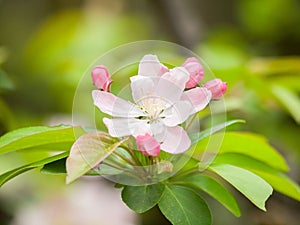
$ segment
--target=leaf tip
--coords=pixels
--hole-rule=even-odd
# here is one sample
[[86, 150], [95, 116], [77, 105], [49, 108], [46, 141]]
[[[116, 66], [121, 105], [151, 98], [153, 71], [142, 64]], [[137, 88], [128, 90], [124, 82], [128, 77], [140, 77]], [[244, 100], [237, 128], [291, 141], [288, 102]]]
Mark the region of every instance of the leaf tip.
[[66, 178], [66, 184], [68, 185], [72, 183], [77, 179], [73, 177], [71, 177], [67, 175]]

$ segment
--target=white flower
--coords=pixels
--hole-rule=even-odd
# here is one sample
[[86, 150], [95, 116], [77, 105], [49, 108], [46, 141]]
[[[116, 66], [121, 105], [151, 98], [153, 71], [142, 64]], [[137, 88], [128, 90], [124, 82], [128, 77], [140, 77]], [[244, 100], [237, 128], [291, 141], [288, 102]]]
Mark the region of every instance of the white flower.
[[131, 135], [135, 137], [140, 135], [151, 134], [160, 144], [160, 148], [167, 152], [175, 154], [184, 152], [190, 147], [191, 142], [185, 130], [179, 125], [185, 121], [191, 115], [201, 110], [208, 104], [211, 99], [212, 95], [210, 91], [203, 87], [197, 87], [184, 92], [186, 85], [190, 78], [190, 75], [186, 69], [182, 67], [176, 67], [170, 70], [160, 63], [156, 55], [145, 55], [139, 65], [138, 75], [131, 77], [131, 87], [134, 103], [129, 102], [118, 97], [108, 92], [98, 90], [94, 90], [92, 94], [93, 95], [94, 103], [101, 111], [112, 116], [112, 119], [104, 118], [103, 120], [108, 129], [109, 134], [114, 137], [122, 137]]

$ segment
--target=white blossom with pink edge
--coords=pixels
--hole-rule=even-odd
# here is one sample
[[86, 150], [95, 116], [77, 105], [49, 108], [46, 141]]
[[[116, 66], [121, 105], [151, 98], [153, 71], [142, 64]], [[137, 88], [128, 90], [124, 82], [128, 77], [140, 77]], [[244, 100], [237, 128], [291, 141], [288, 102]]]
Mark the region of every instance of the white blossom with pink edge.
[[156, 55], [145, 55], [142, 59], [139, 65], [138, 75], [131, 77], [131, 84], [132, 96], [135, 104], [120, 98], [108, 92], [97, 90], [92, 91], [94, 103], [101, 111], [112, 116], [112, 119], [104, 118], [103, 120], [108, 129], [109, 134], [114, 137], [122, 137], [131, 135], [136, 138], [139, 136], [149, 134], [160, 144], [160, 149], [173, 154], [183, 153], [190, 147], [191, 142], [186, 132], [180, 125], [187, 120], [189, 116], [196, 113], [206, 107], [212, 97], [211, 91], [204, 87], [197, 87], [184, 92], [186, 85], [190, 78], [189, 72], [184, 67], [176, 67], [170, 70], [160, 63]]

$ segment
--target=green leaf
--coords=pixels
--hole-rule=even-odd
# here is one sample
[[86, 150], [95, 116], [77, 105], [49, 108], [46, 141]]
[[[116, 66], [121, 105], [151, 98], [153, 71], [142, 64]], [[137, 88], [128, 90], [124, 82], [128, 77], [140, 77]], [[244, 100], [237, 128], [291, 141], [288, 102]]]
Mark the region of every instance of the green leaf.
[[67, 157], [60, 159], [46, 164], [41, 168], [40, 172], [46, 174], [66, 174], [66, 161]]
[[245, 123], [245, 120], [230, 120], [232, 121], [227, 121], [227, 122], [216, 125], [198, 133], [195, 133], [189, 134], [189, 136], [191, 140], [192, 144], [194, 144], [203, 139], [225, 128], [236, 123]]
[[[251, 133], [241, 132], [227, 132], [224, 134], [214, 134], [212, 137], [216, 140], [221, 139], [219, 140], [223, 142], [219, 150], [219, 154], [226, 153], [238, 153], [246, 155], [261, 161], [279, 170], [286, 171], [289, 169], [284, 159], [273, 147], [269, 145], [267, 141], [263, 136]], [[210, 149], [206, 149], [209, 142], [209, 138], [205, 138], [205, 139], [198, 143], [195, 150], [194, 154], [194, 158], [201, 159], [201, 155], [206, 151], [210, 151]], [[211, 151], [216, 151], [213, 148]]]
[[168, 220], [174, 225], [211, 225], [211, 215], [208, 206], [200, 196], [192, 190], [188, 188], [181, 186], [169, 185], [165, 187], [164, 192], [158, 205], [161, 211]]
[[265, 204], [266, 201], [272, 193], [273, 189], [267, 182], [260, 177], [247, 170], [234, 166], [227, 164], [212, 164], [210, 167], [211, 170], [223, 178], [227, 181], [243, 194], [255, 205], [262, 210], [266, 211]]
[[61, 126], [52, 127], [42, 126], [33, 127], [21, 128], [10, 132], [0, 137], [0, 154], [16, 151], [23, 150], [39, 150], [56, 151], [69, 150], [72, 144], [75, 140], [74, 132], [83, 133], [85, 132], [79, 127]]
[[[68, 173], [66, 171], [66, 161], [67, 157], [60, 159], [46, 164], [41, 168], [40, 172], [46, 174], [57, 175], [64, 174]], [[98, 171], [90, 170], [85, 175], [93, 176], [96, 175], [98, 176], [101, 175], [101, 172], [97, 170]]]
[[281, 172], [267, 165], [262, 162], [241, 154], [232, 153], [220, 154], [215, 160], [215, 163], [220, 164], [231, 164], [240, 167], [244, 168], [256, 174], [261, 177], [269, 183], [275, 190], [295, 199], [300, 201], [300, 189], [299, 185], [294, 182], [287, 176]]
[[16, 176], [21, 174], [25, 172], [36, 168], [41, 167], [46, 164], [52, 162], [66, 157], [69, 153], [70, 152], [66, 152], [50, 157], [46, 158], [42, 160], [17, 168], [4, 173], [5, 174], [0, 175], [0, 187], [5, 183]]
[[190, 186], [196, 189], [199, 189], [205, 192], [225, 206], [228, 210], [238, 217], [241, 215], [240, 209], [236, 200], [232, 194], [222, 185], [214, 179], [208, 176], [201, 174], [196, 174], [183, 178], [180, 182], [182, 181], [184, 186], [185, 185]]
[[66, 182], [70, 183], [74, 181], [81, 176], [85, 174], [100, 163], [111, 154], [124, 142], [128, 139], [124, 139], [120, 141], [118, 139], [114, 138], [103, 132], [95, 132], [93, 133], [88, 133], [81, 136], [76, 141], [73, 145], [71, 149], [70, 154], [66, 162], [67, 178]]
[[273, 85], [272, 88], [272, 92], [277, 99], [287, 110], [295, 120], [299, 125], [300, 123], [300, 100], [299, 96], [295, 93], [284, 87], [276, 85]]
[[122, 192], [122, 199], [130, 209], [131, 209], [138, 213], [142, 213], [147, 211], [156, 205], [159, 201], [161, 197], [164, 190], [164, 185], [159, 183], [157, 184], [141, 186], [125, 186]]

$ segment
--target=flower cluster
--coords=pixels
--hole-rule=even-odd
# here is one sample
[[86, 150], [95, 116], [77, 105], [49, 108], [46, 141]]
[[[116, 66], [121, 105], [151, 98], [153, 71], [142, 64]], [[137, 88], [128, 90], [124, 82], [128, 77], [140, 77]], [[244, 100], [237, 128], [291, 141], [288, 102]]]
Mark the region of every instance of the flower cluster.
[[219, 99], [225, 93], [227, 84], [219, 79], [212, 80], [202, 85], [199, 84], [203, 78], [204, 74], [204, 69], [200, 62], [194, 57], [187, 59], [181, 66], [170, 69], [161, 63], [156, 55], [145, 55], [139, 63], [138, 75], [130, 77], [132, 96], [134, 103], [127, 101], [116, 96], [110, 92], [110, 86], [112, 82], [108, 69], [104, 66], [96, 66], [92, 71], [92, 77], [94, 85], [99, 89], [92, 92], [94, 103], [101, 111], [113, 117], [111, 118], [104, 118], [103, 121], [112, 137], [119, 137], [132, 136], [136, 139], [137, 149], [146, 156], [155, 156], [159, 154], [161, 150], [174, 154], [182, 153], [190, 147], [191, 142], [185, 130], [180, 125], [186, 121], [190, 116], [205, 108], [211, 100]]

